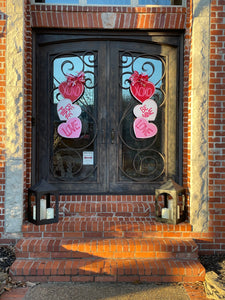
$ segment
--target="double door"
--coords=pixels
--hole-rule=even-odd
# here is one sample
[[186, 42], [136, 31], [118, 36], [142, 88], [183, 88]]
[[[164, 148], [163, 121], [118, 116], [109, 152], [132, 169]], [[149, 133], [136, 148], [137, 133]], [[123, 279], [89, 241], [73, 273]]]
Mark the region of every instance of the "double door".
[[[169, 177], [175, 178], [178, 174], [177, 111], [177, 90], [178, 44], [176, 38], [154, 37], [112, 36], [104, 36], [73, 34], [43, 34], [36, 34], [35, 71], [33, 121], [33, 133], [34, 149], [33, 153], [34, 177], [36, 181], [44, 178], [58, 187], [61, 193], [139, 194], [150, 193], [158, 186]], [[131, 89], [132, 79], [135, 74], [144, 75], [155, 88], [152, 94], [147, 95], [155, 105], [155, 118], [138, 127], [135, 120], [139, 117], [135, 111], [152, 110], [154, 108], [144, 106], [145, 99], [138, 99], [136, 91], [141, 96], [145, 96], [146, 91], [143, 85], [136, 85], [135, 89]], [[69, 76], [77, 80], [81, 79], [76, 89], [63, 93], [60, 87], [67, 84]], [[70, 117], [71, 109], [77, 112], [75, 116]], [[79, 126], [72, 123], [72, 119], [79, 122]], [[155, 132], [151, 135], [145, 134], [149, 130]], [[78, 130], [77, 134], [73, 135], [76, 125]]]

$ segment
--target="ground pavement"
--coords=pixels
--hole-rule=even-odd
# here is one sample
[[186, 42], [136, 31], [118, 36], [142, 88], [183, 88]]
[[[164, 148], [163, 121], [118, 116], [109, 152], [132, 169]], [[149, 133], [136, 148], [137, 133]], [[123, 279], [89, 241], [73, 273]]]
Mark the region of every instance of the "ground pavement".
[[171, 284], [156, 284], [152, 283], [144, 284], [118, 283], [45, 283], [37, 285], [31, 288], [19, 288], [13, 289], [9, 292], [5, 292], [0, 297], [1, 300], [65, 300], [141, 300], [207, 300], [202, 283], [196, 282], [197, 283]]

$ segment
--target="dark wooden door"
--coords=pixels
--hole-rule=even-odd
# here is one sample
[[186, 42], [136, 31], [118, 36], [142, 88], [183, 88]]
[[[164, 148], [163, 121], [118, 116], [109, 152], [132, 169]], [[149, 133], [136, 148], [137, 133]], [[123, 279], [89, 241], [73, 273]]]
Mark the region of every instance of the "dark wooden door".
[[[112, 36], [99, 38], [95, 36], [66, 34], [36, 34], [35, 39], [36, 43], [35, 62], [34, 105], [33, 110], [34, 122], [33, 139], [35, 143], [33, 154], [34, 175], [35, 181], [45, 178], [50, 182], [57, 185], [62, 193], [88, 193], [141, 194], [153, 192], [155, 188], [169, 177], [178, 176], [179, 170], [177, 154], [178, 147], [177, 136], [177, 118], [178, 110], [177, 101], [178, 93], [177, 74], [179, 48], [176, 38], [172, 38], [164, 43], [152, 41], [145, 37], [139, 38], [135, 41], [134, 37], [124, 38]], [[59, 135], [56, 129], [66, 120], [60, 120], [57, 111], [57, 106], [63, 98], [59, 91], [59, 86], [69, 74], [76, 74], [82, 71], [85, 75], [85, 89], [83, 95], [77, 100], [72, 102], [81, 108], [80, 118], [82, 125], [82, 130], [80, 136], [76, 138], [66, 138]], [[136, 138], [134, 131], [134, 107], [141, 104], [130, 91], [130, 76], [135, 72], [148, 74], [149, 79], [156, 87], [155, 93], [151, 97], [157, 104], [158, 109], [156, 118], [153, 123], [157, 128], [157, 133], [154, 137]]]

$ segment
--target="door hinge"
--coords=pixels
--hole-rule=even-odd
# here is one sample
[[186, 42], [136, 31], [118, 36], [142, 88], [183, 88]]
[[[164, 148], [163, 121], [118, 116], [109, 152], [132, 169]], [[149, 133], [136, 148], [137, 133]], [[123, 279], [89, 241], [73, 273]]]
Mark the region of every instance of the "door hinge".
[[34, 117], [32, 117], [31, 123], [32, 121], [32, 126], [36, 126], [36, 118]]

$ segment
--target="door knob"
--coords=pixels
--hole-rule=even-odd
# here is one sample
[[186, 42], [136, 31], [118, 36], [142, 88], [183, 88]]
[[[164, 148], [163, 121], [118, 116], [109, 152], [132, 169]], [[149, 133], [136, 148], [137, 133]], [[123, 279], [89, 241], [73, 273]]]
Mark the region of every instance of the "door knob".
[[111, 143], [114, 144], [115, 135], [115, 131], [113, 128], [111, 131]]
[[101, 133], [102, 137], [101, 141], [102, 139], [102, 144], [106, 143], [105, 142], [105, 133], [106, 135], [105, 130], [106, 123], [105, 118], [102, 118], [101, 121]]

